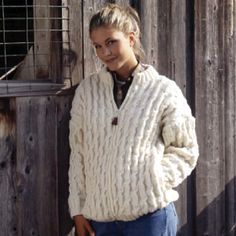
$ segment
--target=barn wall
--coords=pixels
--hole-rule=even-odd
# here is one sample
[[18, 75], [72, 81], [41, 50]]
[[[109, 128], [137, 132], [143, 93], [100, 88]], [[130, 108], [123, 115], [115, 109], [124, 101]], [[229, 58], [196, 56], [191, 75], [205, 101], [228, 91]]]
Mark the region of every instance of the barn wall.
[[[236, 119], [235, 109], [236, 97], [235, 67], [236, 55], [235, 25], [236, 21], [236, 5], [234, 0], [220, 1], [203, 0], [187, 1], [162, 0], [138, 1], [133, 0], [127, 1], [115, 1], [129, 4], [136, 8], [141, 18], [142, 40], [146, 55], [144, 62], [154, 65], [159, 72], [176, 81], [186, 96], [196, 118], [196, 127], [200, 150], [199, 161], [195, 172], [178, 188], [181, 197], [176, 203], [177, 210], [180, 218], [178, 235], [194, 236], [211, 235], [234, 235], [236, 231], [236, 207], [236, 182], [235, 178], [236, 172], [235, 147]], [[69, 216], [67, 200], [68, 196], [68, 183], [69, 153], [68, 134], [69, 112], [75, 87], [83, 78], [98, 69], [101, 65], [96, 57], [89, 41], [88, 28], [89, 19], [94, 11], [107, 1], [80, 1], [70, 0], [69, 21], [70, 36], [69, 59], [71, 63], [71, 81], [74, 87], [65, 91], [61, 91], [61, 85], [50, 84], [0, 83], [0, 231], [3, 235], [67, 235], [72, 227], [72, 222]], [[52, 63], [49, 74], [54, 82], [62, 82], [62, 70], [58, 67], [62, 62], [60, 58], [60, 48], [56, 45], [50, 45], [54, 50], [55, 54], [50, 59]], [[55, 12], [50, 14], [59, 14]]]

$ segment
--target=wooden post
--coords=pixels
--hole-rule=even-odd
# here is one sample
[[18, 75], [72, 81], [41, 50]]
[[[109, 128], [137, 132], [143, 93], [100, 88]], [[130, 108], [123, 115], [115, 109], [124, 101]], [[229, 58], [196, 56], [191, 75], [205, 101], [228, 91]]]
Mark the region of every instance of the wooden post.
[[235, 143], [236, 121], [235, 117], [236, 91], [236, 85], [235, 81], [236, 71], [235, 63], [236, 59], [235, 52], [236, 37], [235, 34], [236, 16], [235, 11], [236, 5], [234, 1], [208, 1], [197, 0], [195, 3], [195, 9], [196, 13], [195, 18], [195, 65], [196, 99], [197, 131], [199, 139], [200, 151], [200, 156], [197, 169], [196, 181], [197, 191], [197, 214], [196, 225], [197, 235], [234, 235], [235, 231], [235, 205], [236, 200], [235, 191]]

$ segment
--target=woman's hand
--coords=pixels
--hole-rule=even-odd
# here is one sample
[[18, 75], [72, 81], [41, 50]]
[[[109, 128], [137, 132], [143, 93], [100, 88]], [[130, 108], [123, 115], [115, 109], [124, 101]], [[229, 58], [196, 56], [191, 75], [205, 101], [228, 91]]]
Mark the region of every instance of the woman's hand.
[[78, 216], [74, 216], [75, 227], [77, 236], [87, 236], [87, 235], [91, 236], [95, 236], [95, 233], [92, 228], [88, 220], [82, 215], [76, 215]]

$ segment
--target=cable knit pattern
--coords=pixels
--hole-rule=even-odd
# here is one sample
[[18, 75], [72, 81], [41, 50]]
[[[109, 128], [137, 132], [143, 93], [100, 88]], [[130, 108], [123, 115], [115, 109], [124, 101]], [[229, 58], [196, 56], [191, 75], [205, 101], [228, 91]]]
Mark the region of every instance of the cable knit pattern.
[[[71, 110], [70, 133], [71, 156], [69, 174], [70, 187], [69, 204], [71, 216], [83, 214], [86, 218], [101, 221], [122, 220], [126, 221], [135, 219], [147, 213], [166, 206], [169, 203], [178, 199], [178, 194], [173, 188], [179, 185], [191, 172], [197, 163], [198, 149], [195, 131], [195, 120], [184, 96], [174, 81], [158, 74], [152, 66], [146, 66], [145, 70], [136, 74], [125, 99], [118, 110], [113, 97], [113, 81], [109, 72], [104, 68], [99, 72], [82, 81], [76, 91]], [[118, 125], [112, 125], [113, 117], [118, 117]]]

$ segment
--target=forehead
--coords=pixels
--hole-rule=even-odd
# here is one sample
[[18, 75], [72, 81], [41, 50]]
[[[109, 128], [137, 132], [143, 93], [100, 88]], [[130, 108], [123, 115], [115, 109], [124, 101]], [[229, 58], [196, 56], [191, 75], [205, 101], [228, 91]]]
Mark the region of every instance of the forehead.
[[125, 36], [123, 32], [116, 29], [112, 27], [98, 27], [91, 32], [90, 37], [92, 42], [95, 43], [102, 43], [106, 41], [107, 39], [112, 38], [124, 38]]

